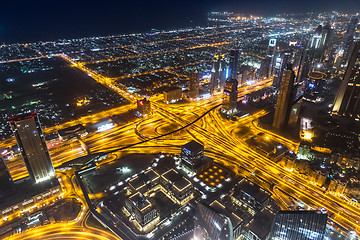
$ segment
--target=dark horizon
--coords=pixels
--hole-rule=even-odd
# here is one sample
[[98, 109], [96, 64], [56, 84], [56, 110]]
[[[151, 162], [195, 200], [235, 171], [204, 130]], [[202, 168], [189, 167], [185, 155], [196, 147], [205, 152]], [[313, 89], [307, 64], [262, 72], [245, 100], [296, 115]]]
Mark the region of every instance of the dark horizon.
[[132, 33], [148, 32], [152, 29], [158, 29], [162, 30], [194, 26], [206, 26], [207, 20], [207, 13], [211, 11], [225, 11], [266, 16], [272, 16], [283, 13], [299, 13], [333, 11], [349, 11], [353, 13], [360, 8], [360, 1], [355, 3], [351, 0], [337, 1], [333, 0], [315, 2], [306, 0], [301, 3], [284, 1], [271, 2], [264, 0], [259, 0], [255, 2], [241, 2], [233, 0], [218, 1], [212, 0], [204, 2], [186, 0], [182, 1], [176, 0], [170, 3], [165, 1], [147, 1], [139, 0], [128, 2], [113, 2], [105, 0], [101, 2], [90, 1], [84, 2], [54, 1], [50, 4], [44, 1], [30, 2], [25, 1], [9, 2], [3, 3], [0, 15], [0, 43], [29, 43], [43, 41], [112, 35]]

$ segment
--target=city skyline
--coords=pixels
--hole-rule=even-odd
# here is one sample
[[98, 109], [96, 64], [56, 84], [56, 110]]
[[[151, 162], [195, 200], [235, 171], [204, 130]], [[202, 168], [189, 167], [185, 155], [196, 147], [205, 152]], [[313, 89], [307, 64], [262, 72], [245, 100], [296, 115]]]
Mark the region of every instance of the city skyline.
[[[22, 35], [28, 43], [5, 44], [0, 46], [0, 177], [0, 191], [0, 240], [57, 239], [133, 240], [138, 239], [165, 240], [308, 240], [360, 240], [360, 116], [359, 112], [360, 48], [360, 31], [359, 14], [330, 11], [318, 13], [301, 13], [301, 7], [296, 9], [296, 14], [290, 14], [293, 3], [286, 6], [284, 2], [258, 2], [258, 13], [250, 14], [253, 3], [236, 5], [235, 1], [216, 2], [211, 0], [199, 11], [200, 3], [175, 2], [167, 5], [162, 2], [141, 3], [141, 8], [131, 8], [135, 3], [88, 5], [74, 3], [62, 27], [67, 28], [66, 20], [74, 22], [67, 32], [71, 37], [52, 41], [44, 40], [59, 29], [53, 24], [69, 5], [65, 2], [48, 12], [49, 4], [22, 5], [34, 14], [39, 11], [44, 13], [29, 22], [45, 19], [39, 26], [42, 33], [25, 28], [35, 36], [44, 39], [31, 42], [29, 34]], [[77, 23], [91, 24], [91, 19], [82, 18], [82, 14], [91, 15], [95, 8], [99, 18], [110, 13], [112, 22], [106, 17], [98, 20], [104, 31], [99, 31], [94, 25], [92, 37], [83, 37], [84, 31]], [[113, 31], [120, 8], [128, 10], [122, 23], [133, 30], [129, 33], [110, 35], [101, 33]], [[155, 22], [170, 19], [157, 29], [136, 31], [138, 25], [131, 18], [141, 15], [145, 6], [147, 13], [137, 20], [156, 27]], [[199, 25], [192, 17], [196, 15], [204, 23]], [[261, 12], [267, 7], [271, 15]], [[321, 3], [313, 3], [313, 10]], [[180, 25], [170, 21], [176, 18]], [[224, 12], [222, 5], [230, 9]]]
[[[25, 1], [16, 2], [8, 1], [4, 2], [0, 16], [0, 44], [23, 43], [29, 43], [41, 41], [54, 41], [60, 39], [66, 39], [124, 34], [146, 32], [156, 29], [165, 30], [184, 27], [202, 26], [206, 25], [207, 13], [211, 11], [222, 11], [235, 12], [266, 16], [274, 16], [285, 13], [300, 13], [334, 11], [354, 13], [360, 8], [360, 3], [350, 0], [346, 0], [339, 2], [335, 0], [327, 1], [323, 0], [314, 2], [307, 0], [301, 4], [294, 2], [260, 0], [256, 2], [239, 2], [234, 0], [218, 1], [212, 0], [204, 2], [198, 1], [174, 1], [165, 4], [161, 1], [151, 1], [138, 0], [134, 2], [120, 2], [106, 1], [101, 4], [95, 1], [77, 2], [64, 1], [60, 4], [54, 4], [44, 1], [29, 2]], [[13, 17], [19, 14], [23, 17]]]

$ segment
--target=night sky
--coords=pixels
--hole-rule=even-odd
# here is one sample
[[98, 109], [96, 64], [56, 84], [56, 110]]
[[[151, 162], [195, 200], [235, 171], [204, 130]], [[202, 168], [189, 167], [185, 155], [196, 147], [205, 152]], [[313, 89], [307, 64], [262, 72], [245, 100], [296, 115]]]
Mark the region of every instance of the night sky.
[[50, 0], [46, 1], [38, 0], [18, 0], [0, 0], [0, 43], [30, 42], [63, 39], [77, 38], [87, 36], [100, 36], [124, 33], [131, 33], [148, 31], [153, 28], [160, 29], [167, 29], [206, 24], [207, 12], [217, 10], [269, 15], [287, 12], [291, 13], [312, 11], [316, 12], [336, 10], [343, 11], [360, 12], [360, 0], [300, 0], [296, 1], [280, 0], [211, 0], [207, 1], [193, 0], [154, 0], [108, 1], [110, 0], [88, 1]]

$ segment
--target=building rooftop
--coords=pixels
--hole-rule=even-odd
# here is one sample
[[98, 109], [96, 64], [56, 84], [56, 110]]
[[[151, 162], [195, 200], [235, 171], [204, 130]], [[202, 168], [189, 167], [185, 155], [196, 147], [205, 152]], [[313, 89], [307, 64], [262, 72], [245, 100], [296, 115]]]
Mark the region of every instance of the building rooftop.
[[274, 213], [268, 209], [264, 208], [262, 211], [254, 215], [253, 219], [252, 219], [244, 226], [256, 235], [262, 240], [265, 240], [269, 234], [271, 230], [273, 222], [275, 218], [275, 213]]
[[191, 152], [196, 152], [202, 150], [204, 150], [204, 146], [197, 142], [193, 140], [191, 141], [181, 147], [184, 148], [190, 151]]
[[78, 124], [76, 125], [62, 129], [58, 130], [58, 134], [61, 136], [65, 136], [69, 134], [72, 134], [79, 131], [83, 131], [87, 129], [81, 124]]
[[228, 177], [230, 176], [229, 172], [218, 165], [214, 164], [213, 165], [203, 171], [199, 174], [197, 176], [200, 180], [210, 187], [214, 187], [220, 184], [223, 184]]
[[133, 178], [129, 181], [129, 185], [130, 185], [136, 190], [138, 190], [146, 185], [148, 182], [153, 181], [158, 178], [160, 177], [153, 169], [149, 169], [143, 173], [141, 173], [137, 176]]
[[262, 203], [264, 203], [269, 197], [270, 199], [271, 193], [261, 188], [258, 185], [251, 182], [245, 179], [242, 179], [236, 186], [234, 190], [234, 193], [236, 197], [237, 193], [241, 191], [246, 193], [254, 198], [257, 202]]
[[147, 211], [152, 209], [150, 207], [153, 205], [147, 199], [144, 195], [139, 192], [137, 192], [135, 193], [129, 197], [130, 202], [142, 213], [146, 212]]
[[161, 176], [167, 180], [167, 181], [172, 182], [173, 186], [179, 190], [180, 191], [190, 186], [191, 186], [191, 182], [179, 173], [173, 169], [170, 169], [170, 170], [166, 172]]
[[8, 121], [18, 121], [26, 119], [35, 117], [36, 116], [36, 112], [32, 112], [32, 113], [23, 114], [11, 117], [8, 117]]

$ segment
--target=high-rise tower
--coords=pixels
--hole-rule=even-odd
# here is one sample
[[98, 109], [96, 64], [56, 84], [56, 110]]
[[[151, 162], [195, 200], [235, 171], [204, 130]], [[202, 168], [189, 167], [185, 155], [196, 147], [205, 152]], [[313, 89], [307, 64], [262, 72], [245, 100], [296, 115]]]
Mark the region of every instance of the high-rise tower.
[[286, 126], [289, 120], [290, 115], [291, 111], [291, 107], [293, 103], [295, 97], [295, 93], [293, 85], [294, 85], [294, 80], [295, 76], [294, 72], [291, 68], [290, 64], [285, 72], [284, 71], [283, 77], [280, 88], [280, 92], [279, 92], [277, 100], [275, 113], [273, 123], [273, 127], [278, 130]]
[[225, 83], [224, 64], [223, 58], [224, 58], [223, 54], [216, 54], [214, 57], [213, 68], [212, 68], [210, 88], [212, 94], [215, 94], [221, 92], [223, 88]]
[[351, 55], [354, 45], [354, 40], [357, 26], [359, 22], [358, 18], [354, 16], [355, 17], [352, 17], [349, 24], [348, 23], [347, 32], [346, 30], [343, 46], [344, 53], [343, 55], [343, 59], [345, 60], [346, 64], [348, 60]]
[[55, 172], [53, 166], [44, 138], [41, 128], [41, 126], [36, 113], [32, 113], [10, 118], [8, 119], [12, 128], [13, 132], [22, 155], [29, 174], [31, 178], [36, 184], [43, 181], [55, 177]]
[[199, 73], [195, 70], [190, 73], [189, 80], [190, 85], [189, 90], [189, 98], [194, 99], [198, 98], [199, 96]]
[[237, 49], [232, 49], [230, 52], [229, 70], [229, 75], [228, 77], [232, 78], [237, 79], [238, 64], [239, 54], [239, 50]]
[[237, 89], [238, 85], [238, 81], [236, 79], [228, 78], [226, 81], [224, 89], [225, 98], [224, 99], [224, 108], [228, 110], [228, 112], [232, 113], [236, 111], [237, 105], [237, 97], [238, 93]]
[[332, 112], [336, 114], [360, 118], [360, 42], [356, 42], [355, 46], [353, 50], [350, 58], [348, 64], [341, 86], [336, 96]]

